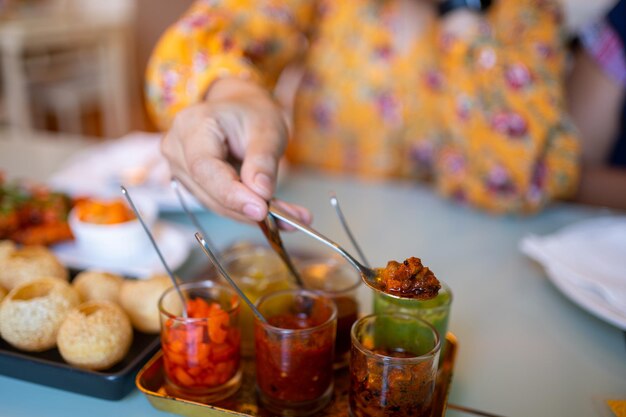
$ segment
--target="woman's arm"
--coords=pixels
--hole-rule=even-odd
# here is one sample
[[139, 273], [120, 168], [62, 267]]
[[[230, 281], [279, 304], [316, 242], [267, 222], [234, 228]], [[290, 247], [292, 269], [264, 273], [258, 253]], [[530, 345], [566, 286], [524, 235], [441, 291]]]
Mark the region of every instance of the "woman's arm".
[[163, 35], [152, 54], [146, 73], [146, 99], [149, 112], [156, 124], [164, 130], [171, 126], [174, 116], [181, 110], [192, 104], [202, 101], [213, 82], [223, 77], [235, 77], [251, 80], [268, 89], [273, 87], [281, 72], [302, 51], [315, 9], [315, 2], [311, 0], [258, 1], [250, 0], [217, 0], [213, 1], [198, 1]]
[[[583, 48], [576, 53], [574, 65], [568, 81], [568, 105], [573, 119], [580, 132], [581, 139], [583, 168], [581, 181], [576, 200], [583, 203], [626, 209], [626, 167], [615, 167], [609, 166], [610, 155], [622, 129], [626, 126], [626, 120], [623, 120], [623, 107], [626, 103], [626, 49], [620, 37], [608, 20], [599, 22], [584, 29], [581, 35]], [[623, 12], [626, 2], [622, 1], [611, 13]], [[626, 21], [621, 20], [622, 31], [626, 31]]]

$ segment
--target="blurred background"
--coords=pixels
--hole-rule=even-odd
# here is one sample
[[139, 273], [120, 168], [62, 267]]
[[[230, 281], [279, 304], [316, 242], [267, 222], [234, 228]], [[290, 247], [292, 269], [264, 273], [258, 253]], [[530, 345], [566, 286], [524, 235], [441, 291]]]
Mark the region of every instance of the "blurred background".
[[[194, 1], [185, 0], [0, 0], [0, 114], [0, 125], [22, 129], [58, 131], [94, 137], [119, 137], [131, 131], [155, 131], [145, 114], [143, 103], [143, 74], [151, 51], [160, 35]], [[569, 30], [573, 37], [577, 28], [598, 16], [612, 4], [613, 0], [561, 0], [564, 4]]]

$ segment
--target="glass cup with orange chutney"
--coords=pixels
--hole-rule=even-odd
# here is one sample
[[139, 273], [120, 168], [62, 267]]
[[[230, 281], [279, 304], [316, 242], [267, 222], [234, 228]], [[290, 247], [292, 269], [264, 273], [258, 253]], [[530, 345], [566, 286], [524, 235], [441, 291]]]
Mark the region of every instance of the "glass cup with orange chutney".
[[266, 295], [257, 301], [257, 307], [268, 323], [255, 319], [255, 340], [257, 391], [262, 406], [274, 414], [293, 416], [304, 416], [316, 414], [328, 404], [332, 396], [333, 386], [333, 362], [337, 317], [337, 309], [333, 301], [312, 292], [301, 290], [285, 290]]
[[221, 400], [235, 393], [241, 385], [240, 352], [240, 330], [238, 324], [240, 304], [236, 293], [228, 287], [209, 281], [200, 281], [180, 285], [187, 311], [187, 318], [182, 315], [182, 301], [175, 288], [171, 288], [164, 293], [159, 301], [159, 307], [161, 323], [161, 340], [165, 372], [166, 390], [172, 395], [205, 403], [209, 403]]

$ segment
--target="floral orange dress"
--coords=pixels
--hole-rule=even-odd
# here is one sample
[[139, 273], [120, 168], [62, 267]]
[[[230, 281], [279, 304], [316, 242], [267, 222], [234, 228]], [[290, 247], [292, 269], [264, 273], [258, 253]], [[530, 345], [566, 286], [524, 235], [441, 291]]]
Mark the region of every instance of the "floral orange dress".
[[569, 196], [577, 186], [579, 150], [577, 138], [564, 110], [562, 78], [564, 66], [560, 10], [552, 0], [499, 1], [488, 11], [483, 27], [468, 39], [445, 36], [438, 20], [428, 25], [421, 35], [408, 44], [397, 43], [395, 36], [400, 0], [266, 0], [207, 0], [196, 2], [184, 16], [166, 32], [155, 49], [147, 71], [147, 98], [149, 110], [159, 126], [166, 129], [179, 109], [201, 100], [212, 82], [224, 76], [250, 77], [272, 89], [285, 67], [299, 61], [306, 71], [297, 91], [293, 113], [294, 130], [287, 157], [298, 164], [368, 176], [430, 179], [444, 196], [494, 212], [534, 212], [549, 200]]

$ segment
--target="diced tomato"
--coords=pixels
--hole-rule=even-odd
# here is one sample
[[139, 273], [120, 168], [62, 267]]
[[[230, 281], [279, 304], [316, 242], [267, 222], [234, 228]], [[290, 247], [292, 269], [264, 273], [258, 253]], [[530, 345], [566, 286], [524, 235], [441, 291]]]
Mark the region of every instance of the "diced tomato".
[[216, 303], [208, 303], [201, 298], [187, 299], [187, 311], [189, 317], [205, 320], [174, 324], [174, 320], [168, 320], [165, 324], [162, 335], [162, 341], [166, 374], [178, 385], [188, 387], [216, 386], [227, 382], [236, 372], [239, 362], [240, 333], [238, 328], [230, 326], [230, 316]]
[[183, 386], [193, 386], [194, 384], [194, 379], [181, 367], [176, 367], [174, 371], [174, 375], [176, 380]]

